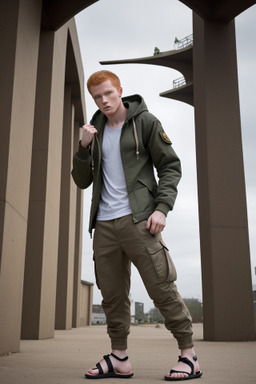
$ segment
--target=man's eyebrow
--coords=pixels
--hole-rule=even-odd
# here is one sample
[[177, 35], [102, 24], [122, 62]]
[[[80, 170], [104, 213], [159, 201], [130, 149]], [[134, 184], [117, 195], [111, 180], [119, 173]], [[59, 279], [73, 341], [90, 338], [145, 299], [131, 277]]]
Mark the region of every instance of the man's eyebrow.
[[97, 97], [102, 95], [103, 94], [114, 91], [112, 90], [111, 88], [106, 90], [102, 93], [100, 93], [93, 96], [93, 97]]

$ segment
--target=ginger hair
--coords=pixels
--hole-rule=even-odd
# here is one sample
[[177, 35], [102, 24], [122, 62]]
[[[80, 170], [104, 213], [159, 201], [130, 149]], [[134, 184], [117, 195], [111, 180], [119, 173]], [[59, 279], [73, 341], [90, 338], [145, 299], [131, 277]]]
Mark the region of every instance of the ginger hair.
[[110, 80], [113, 86], [119, 90], [121, 86], [120, 80], [118, 76], [112, 72], [110, 71], [105, 70], [101, 70], [94, 73], [90, 76], [87, 82], [87, 88], [90, 93], [91, 93], [90, 90], [91, 86], [95, 86], [99, 85], [104, 82]]

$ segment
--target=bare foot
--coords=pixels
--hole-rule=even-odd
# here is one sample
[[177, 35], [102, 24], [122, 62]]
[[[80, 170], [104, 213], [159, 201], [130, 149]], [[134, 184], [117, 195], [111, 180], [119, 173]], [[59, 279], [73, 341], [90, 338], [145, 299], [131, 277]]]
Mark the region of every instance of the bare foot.
[[[112, 354], [108, 355], [109, 358], [113, 366], [114, 371], [116, 374], [127, 375], [131, 374], [131, 365], [128, 359], [121, 361], [116, 358], [117, 357], [121, 358], [119, 359], [124, 359], [126, 356], [126, 352], [124, 353], [119, 353], [118, 351], [114, 351], [117, 353], [112, 352]], [[109, 368], [105, 359], [103, 359], [99, 362], [100, 364], [104, 374], [109, 372]], [[100, 374], [100, 372], [98, 368], [88, 369], [87, 375], [96, 376]]]

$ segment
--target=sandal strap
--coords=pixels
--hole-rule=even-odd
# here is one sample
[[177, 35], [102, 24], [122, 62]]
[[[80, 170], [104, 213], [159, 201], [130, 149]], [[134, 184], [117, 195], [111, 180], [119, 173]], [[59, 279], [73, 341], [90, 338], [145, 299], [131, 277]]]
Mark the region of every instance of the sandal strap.
[[179, 356], [179, 357], [178, 361], [181, 362], [182, 362], [188, 365], [191, 369], [191, 371], [189, 375], [193, 375], [194, 371], [194, 365], [188, 358]]
[[[110, 354], [103, 356], [104, 360], [105, 360], [108, 367], [108, 372], [114, 372], [114, 369], [111, 361], [109, 355], [110, 357]], [[124, 357], [125, 358], [120, 358], [114, 354], [112, 353], [111, 352], [111, 356], [112, 356], [116, 359], [120, 361], [126, 361], [128, 358], [128, 356]], [[103, 374], [104, 373], [102, 367], [100, 363], [99, 362], [96, 364], [96, 368], [99, 370], [99, 374]]]
[[98, 362], [96, 365], [96, 369], [100, 370], [99, 371], [99, 374], [103, 374], [103, 371], [100, 363]]
[[128, 360], [128, 356], [124, 357], [125, 358], [120, 358], [114, 354], [112, 352], [111, 355], [112, 356], [119, 361], [123, 362], [124, 361]]
[[105, 355], [103, 356], [105, 361], [106, 361], [108, 368], [108, 372], [114, 372], [114, 370], [113, 366], [109, 357], [111, 355], [107, 354], [109, 355]]

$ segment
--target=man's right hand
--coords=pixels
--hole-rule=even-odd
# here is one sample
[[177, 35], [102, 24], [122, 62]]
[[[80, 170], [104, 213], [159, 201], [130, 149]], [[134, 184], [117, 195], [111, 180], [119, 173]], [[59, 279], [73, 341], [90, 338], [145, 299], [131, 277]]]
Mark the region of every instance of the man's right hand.
[[81, 146], [86, 149], [91, 142], [95, 134], [98, 133], [98, 132], [94, 126], [89, 124], [85, 125], [83, 125], [82, 129], [83, 129], [81, 142]]

